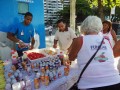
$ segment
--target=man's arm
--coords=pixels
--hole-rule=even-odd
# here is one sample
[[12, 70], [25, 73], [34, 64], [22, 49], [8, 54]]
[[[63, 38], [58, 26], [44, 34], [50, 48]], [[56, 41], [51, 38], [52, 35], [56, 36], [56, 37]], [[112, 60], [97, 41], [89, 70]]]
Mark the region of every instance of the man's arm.
[[59, 41], [54, 39], [54, 43], [53, 48], [57, 48], [57, 41]]
[[16, 36], [12, 33], [8, 32], [7, 34], [7, 38], [16, 43], [19, 44], [19, 48], [24, 48], [26, 46], [23, 41], [22, 41], [15, 37]]
[[31, 44], [30, 49], [33, 49], [34, 47], [35, 41], [34, 36], [31, 40]]
[[[69, 54], [70, 50], [71, 52], [72, 45], [72, 43], [68, 49], [67, 48]], [[72, 42], [73, 42], [75, 38], [74, 38]]]
[[7, 38], [16, 43], [18, 43], [20, 40], [16, 38], [14, 34], [9, 32], [7, 34]]
[[[70, 31], [72, 42], [73, 42], [74, 39], [77, 38], [76, 34], [74, 33], [72, 29], [70, 29]], [[72, 43], [69, 48], [66, 50], [68, 50], [68, 54], [69, 53], [72, 47]]]

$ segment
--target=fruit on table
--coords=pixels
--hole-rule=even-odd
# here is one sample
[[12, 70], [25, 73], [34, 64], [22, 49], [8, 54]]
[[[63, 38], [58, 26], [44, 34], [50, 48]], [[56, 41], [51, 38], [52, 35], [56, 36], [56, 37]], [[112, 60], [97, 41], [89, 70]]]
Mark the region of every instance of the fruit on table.
[[49, 55], [53, 55], [57, 54], [57, 52], [50, 50], [45, 50], [43, 51]]
[[45, 55], [41, 53], [33, 52], [31, 52], [27, 54], [28, 58], [32, 60], [35, 60], [36, 59], [45, 57]]

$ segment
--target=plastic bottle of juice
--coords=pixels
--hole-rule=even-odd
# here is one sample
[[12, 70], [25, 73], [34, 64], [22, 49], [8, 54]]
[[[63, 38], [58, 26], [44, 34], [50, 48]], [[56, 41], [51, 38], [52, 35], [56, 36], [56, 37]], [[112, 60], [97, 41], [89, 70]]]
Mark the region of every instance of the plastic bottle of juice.
[[48, 86], [49, 84], [49, 77], [46, 73], [45, 78], [45, 85]]
[[34, 87], [35, 89], [39, 89], [40, 88], [40, 84], [38, 78], [35, 78], [34, 81]]
[[64, 75], [67, 76], [68, 76], [69, 72], [69, 67], [65, 66], [64, 69]]

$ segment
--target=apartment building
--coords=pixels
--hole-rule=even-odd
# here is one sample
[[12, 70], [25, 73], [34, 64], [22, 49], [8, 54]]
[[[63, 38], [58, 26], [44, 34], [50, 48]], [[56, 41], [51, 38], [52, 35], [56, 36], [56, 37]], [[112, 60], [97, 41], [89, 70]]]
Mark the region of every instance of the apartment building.
[[69, 6], [70, 4], [70, 0], [63, 0], [63, 4], [64, 8], [65, 6]]
[[57, 21], [59, 17], [58, 18], [58, 13], [57, 12], [64, 9], [63, 8], [63, 7], [69, 5], [69, 0], [64, 0], [62, 3], [62, 0], [44, 0], [44, 17], [45, 23], [49, 24], [53, 24], [57, 22], [55, 21]]

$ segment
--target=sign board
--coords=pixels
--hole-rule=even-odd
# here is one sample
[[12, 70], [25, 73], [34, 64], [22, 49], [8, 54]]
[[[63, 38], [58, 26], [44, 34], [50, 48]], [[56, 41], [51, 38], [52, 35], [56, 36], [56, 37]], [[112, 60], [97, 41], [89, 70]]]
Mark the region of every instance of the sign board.
[[115, 14], [115, 7], [114, 7], [112, 8], [111, 9], [111, 14]]

